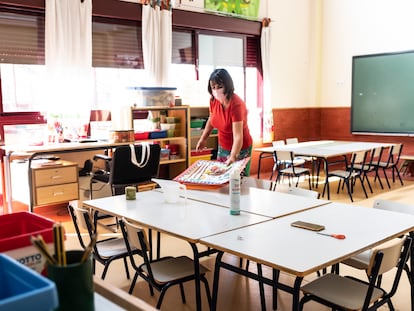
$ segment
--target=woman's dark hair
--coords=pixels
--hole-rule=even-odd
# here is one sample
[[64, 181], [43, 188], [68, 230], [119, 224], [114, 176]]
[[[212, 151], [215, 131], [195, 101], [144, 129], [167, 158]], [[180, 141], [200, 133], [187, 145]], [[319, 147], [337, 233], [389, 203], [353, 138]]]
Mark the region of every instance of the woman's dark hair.
[[210, 76], [208, 83], [208, 91], [212, 97], [212, 90], [210, 82], [213, 82], [213, 84], [220, 85], [224, 87], [224, 93], [226, 96], [228, 100], [233, 96], [234, 92], [234, 84], [232, 79], [230, 75], [227, 70], [223, 69], [215, 69]]

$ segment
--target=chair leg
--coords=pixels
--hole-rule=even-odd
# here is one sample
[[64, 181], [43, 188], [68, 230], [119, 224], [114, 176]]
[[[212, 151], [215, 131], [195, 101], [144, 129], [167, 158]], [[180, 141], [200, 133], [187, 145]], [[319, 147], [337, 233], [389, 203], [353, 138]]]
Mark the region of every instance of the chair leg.
[[160, 309], [161, 305], [167, 289], [170, 287], [167, 286], [165, 287], [161, 290], [160, 295], [158, 301], [156, 305], [156, 309]]
[[344, 180], [344, 182], [347, 188], [348, 194], [351, 200], [352, 203], [353, 201], [352, 193], [351, 191], [349, 179], [345, 180], [347, 181]]
[[399, 178], [401, 185], [403, 186], [404, 184], [399, 171], [397, 167], [393, 167], [393, 171], [394, 169], [396, 173], [398, 178]]
[[361, 185], [362, 187], [366, 198], [368, 198], [367, 192], [365, 187], [364, 185], [363, 178], [361, 178], [360, 174], [358, 177], [361, 183]]
[[108, 263], [104, 265], [104, 267], [103, 271], [101, 275], [101, 279], [104, 280], [106, 276], [109, 266], [110, 262], [108, 262]]
[[373, 193], [372, 186], [371, 186], [367, 173], [364, 173], [363, 180], [366, 180], [371, 193], [372, 195]]
[[186, 302], [186, 299], [184, 289], [183, 283], [181, 283], [179, 284], [181, 296], [183, 304], [187, 303]]
[[130, 279], [130, 275], [128, 266], [127, 261], [127, 257], [125, 257], [123, 258], [125, 270], [126, 271], [126, 275], [128, 280]]
[[384, 189], [381, 179], [378, 172], [379, 168], [376, 168], [375, 173], [374, 183], [377, 179], [378, 179], [380, 186], [382, 190]]
[[387, 178], [386, 169], [384, 166], [383, 171], [384, 175], [389, 189], [391, 188], [388, 177]]
[[130, 294], [132, 294], [134, 288], [139, 275], [138, 275], [137, 271], [134, 275], [133, 279], [128, 292]]

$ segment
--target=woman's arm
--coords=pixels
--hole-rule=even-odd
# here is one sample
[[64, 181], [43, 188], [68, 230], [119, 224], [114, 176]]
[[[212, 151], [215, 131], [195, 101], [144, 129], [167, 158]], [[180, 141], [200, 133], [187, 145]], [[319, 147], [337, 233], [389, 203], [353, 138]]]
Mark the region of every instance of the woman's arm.
[[210, 118], [209, 118], [206, 123], [205, 127], [201, 136], [196, 146], [196, 151], [198, 151], [206, 147], [207, 141], [208, 138], [213, 129], [213, 128], [210, 122]]
[[230, 164], [236, 161], [239, 154], [241, 150], [243, 142], [243, 121], [239, 121], [237, 122], [233, 122], [232, 124], [233, 138], [233, 142], [231, 151], [229, 157], [225, 163]]

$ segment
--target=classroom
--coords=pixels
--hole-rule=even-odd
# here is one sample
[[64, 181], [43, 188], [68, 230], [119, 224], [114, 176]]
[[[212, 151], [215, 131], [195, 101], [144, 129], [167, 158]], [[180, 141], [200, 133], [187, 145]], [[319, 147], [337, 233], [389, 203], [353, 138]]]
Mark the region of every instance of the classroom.
[[[342, 262], [402, 235], [408, 237], [399, 241], [400, 254], [408, 247], [406, 271], [403, 266], [398, 291], [390, 298], [397, 310], [414, 310], [412, 241], [414, 221], [410, 224], [411, 215], [393, 214], [384, 218], [382, 200], [403, 205], [399, 209], [408, 209], [413, 203], [414, 121], [412, 116], [410, 83], [414, 71], [413, 5], [409, 0], [0, 0], [0, 221], [21, 212], [64, 223], [67, 250], [97, 245], [104, 237], [116, 238], [124, 250], [120, 257], [129, 268], [130, 278], [125, 276], [122, 260], [100, 259], [97, 249], [91, 251], [97, 269], [93, 273], [95, 308], [109, 300], [119, 309], [150, 310], [329, 310], [315, 302], [304, 301], [306, 285], [316, 283], [323, 268], [340, 267], [342, 271], [365, 278], [365, 271], [352, 268]], [[219, 178], [210, 171], [218, 168], [223, 155], [223, 131], [210, 123], [213, 99], [218, 102], [217, 91], [227, 85], [223, 80], [212, 81], [212, 73], [223, 67], [230, 74], [235, 93], [246, 106], [247, 120], [242, 120], [251, 138], [248, 162], [233, 154], [233, 147], [241, 156], [244, 147], [231, 145], [224, 161], [243, 172], [238, 180], [241, 217], [230, 216], [232, 180], [228, 171]], [[154, 255], [188, 259], [192, 275], [185, 284], [185, 304], [178, 286], [149, 293], [141, 267], [137, 268], [131, 260], [146, 264], [136, 253], [127, 252], [126, 228], [139, 231], [138, 238], [149, 240], [147, 260], [152, 261]], [[341, 247], [336, 239], [308, 238], [309, 230], [291, 231], [295, 219], [323, 225], [318, 230], [329, 232], [332, 225], [347, 236]], [[277, 228], [289, 236], [309, 258], [306, 263], [291, 259], [306, 256], [284, 247], [285, 239], [261, 240]], [[77, 211], [88, 210], [93, 220], [106, 226], [95, 226], [99, 235], [85, 228], [76, 229], [75, 220]], [[344, 206], [353, 207], [357, 220], [342, 225], [329, 213], [334, 208], [338, 218], [351, 219], [351, 214]], [[294, 188], [312, 191], [317, 197], [292, 199]], [[363, 242], [353, 236], [359, 223], [367, 237]], [[117, 185], [114, 171], [117, 163], [123, 168]], [[141, 269], [135, 288], [130, 284], [135, 272]], [[376, 219], [376, 224], [366, 224], [367, 216]], [[109, 221], [116, 220], [116, 227], [107, 226]], [[266, 243], [274, 242], [274, 253]], [[317, 244], [313, 251], [305, 246]]]

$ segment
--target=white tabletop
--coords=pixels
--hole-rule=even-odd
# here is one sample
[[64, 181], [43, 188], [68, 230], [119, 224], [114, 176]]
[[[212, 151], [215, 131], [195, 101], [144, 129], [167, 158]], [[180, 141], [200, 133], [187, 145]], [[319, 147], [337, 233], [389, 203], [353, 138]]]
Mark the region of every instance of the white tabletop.
[[[216, 249], [252, 260], [301, 277], [336, 263], [399, 235], [414, 230], [414, 216], [405, 215], [371, 208], [354, 206], [346, 204], [332, 203], [302, 212], [255, 225], [201, 239], [200, 243]], [[292, 227], [291, 223], [298, 220], [320, 224], [327, 228], [321, 232], [345, 234], [347, 239], [342, 240], [320, 235], [313, 231]]]
[[126, 200], [124, 195], [114, 196], [92, 200], [84, 201], [82, 205], [119, 217], [124, 217], [132, 221], [138, 222], [142, 225], [177, 237], [192, 242], [197, 242], [200, 238], [269, 220], [271, 218], [244, 212], [236, 216], [230, 215], [228, 208], [192, 200], [186, 200], [182, 199], [177, 203], [172, 204], [164, 202], [163, 193], [153, 190], [152, 191], [138, 192], [136, 200]]
[[319, 141], [311, 141], [296, 143], [297, 144], [280, 145], [273, 147], [269, 147], [257, 148], [253, 150], [255, 151], [267, 153], [272, 153], [276, 150], [287, 151], [291, 151], [298, 155], [311, 156], [323, 158], [326, 158], [344, 155], [357, 151], [368, 150], [378, 147], [388, 147], [394, 144], [389, 143], [375, 142], [341, 141], [323, 140]]
[[[310, 198], [290, 194], [251, 187], [242, 187], [241, 188], [240, 207], [241, 211], [253, 213], [264, 216], [275, 218], [299, 212], [311, 208], [330, 203], [330, 201]], [[196, 200], [230, 208], [230, 200], [228, 186], [227, 186], [215, 191], [191, 190], [187, 190], [187, 197], [190, 199]]]

